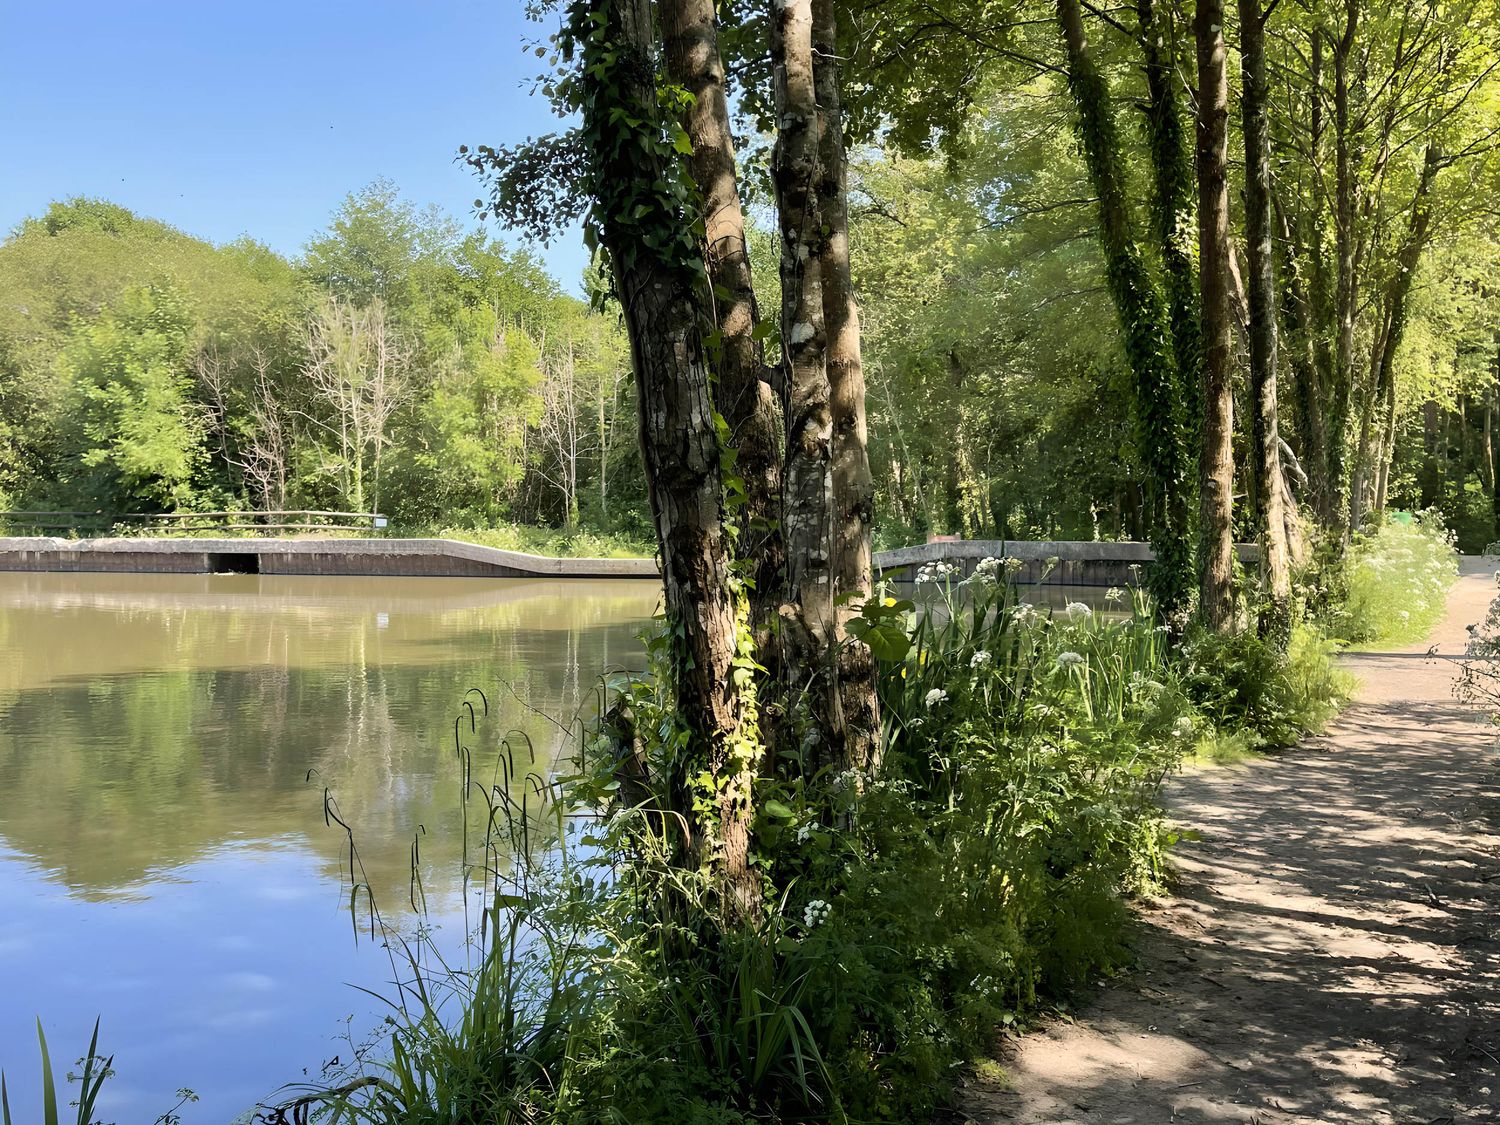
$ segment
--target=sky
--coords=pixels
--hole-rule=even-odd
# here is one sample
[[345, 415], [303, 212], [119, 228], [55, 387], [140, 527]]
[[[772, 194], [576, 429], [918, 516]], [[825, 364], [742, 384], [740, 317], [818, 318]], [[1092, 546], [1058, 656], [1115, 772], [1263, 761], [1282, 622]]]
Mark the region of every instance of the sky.
[[[80, 195], [105, 198], [216, 243], [247, 234], [292, 257], [321, 228], [345, 196], [384, 175], [417, 205], [436, 204], [468, 225], [483, 185], [469, 169], [452, 161], [459, 144], [508, 144], [557, 127], [545, 99], [528, 91], [541, 63], [523, 47], [552, 30], [524, 19], [523, 0], [250, 0], [0, 0], [0, 232], [44, 211], [51, 200]], [[587, 258], [578, 238], [570, 235], [541, 252], [559, 281], [576, 289]]]

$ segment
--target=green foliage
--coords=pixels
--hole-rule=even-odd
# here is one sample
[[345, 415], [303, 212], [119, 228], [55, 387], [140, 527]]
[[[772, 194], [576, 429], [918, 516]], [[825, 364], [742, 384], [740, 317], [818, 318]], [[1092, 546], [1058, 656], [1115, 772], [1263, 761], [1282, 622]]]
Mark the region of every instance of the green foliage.
[[1443, 614], [1448, 590], [1458, 571], [1453, 539], [1436, 513], [1394, 514], [1372, 534], [1358, 536], [1331, 577], [1337, 595], [1324, 615], [1327, 633], [1347, 643], [1362, 646], [1412, 643], [1425, 637]]
[[188, 500], [190, 484], [204, 455], [204, 420], [194, 407], [192, 381], [188, 367], [192, 314], [182, 296], [172, 288], [126, 290], [117, 309], [76, 328], [58, 360], [72, 397], [69, 411], [77, 425], [78, 446], [71, 446], [85, 475], [74, 469], [63, 486], [82, 504], [92, 502], [111, 509], [180, 505]]
[[[352, 509], [377, 502], [394, 525], [534, 523], [609, 533], [643, 527], [644, 492], [631, 446], [633, 399], [626, 346], [618, 327], [565, 294], [529, 253], [509, 250], [401, 197], [389, 182], [379, 181], [348, 199], [296, 264], [245, 238], [218, 248], [100, 200], [60, 202], [0, 244], [0, 497], [5, 507], [121, 511], [320, 508]], [[377, 321], [388, 347], [344, 347], [337, 382], [348, 394], [329, 394], [312, 372], [326, 355], [330, 327], [367, 327]]]
[[[1243, 731], [1239, 747], [1245, 750], [1292, 745], [1308, 733], [1322, 728], [1352, 691], [1352, 678], [1335, 667], [1331, 657], [1338, 647], [1310, 625], [1295, 626], [1286, 652], [1248, 630], [1235, 633], [1193, 632], [1182, 645], [1180, 672], [1184, 690], [1217, 731]], [[1211, 759], [1223, 756], [1223, 746], [1209, 745], [1206, 756]]]

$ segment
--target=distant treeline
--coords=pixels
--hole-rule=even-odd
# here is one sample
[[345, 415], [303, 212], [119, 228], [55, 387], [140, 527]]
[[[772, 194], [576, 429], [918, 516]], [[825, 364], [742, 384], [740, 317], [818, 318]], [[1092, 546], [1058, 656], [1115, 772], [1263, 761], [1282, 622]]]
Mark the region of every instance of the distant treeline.
[[634, 410], [627, 349], [615, 321], [565, 293], [534, 257], [470, 232], [433, 210], [419, 211], [383, 180], [351, 196], [294, 262], [247, 238], [218, 247], [104, 201], [79, 199], [53, 204], [42, 217], [25, 221], [0, 247], [0, 508], [126, 511], [309, 508], [384, 512], [398, 526], [534, 523], [640, 531], [645, 507], [630, 419]]

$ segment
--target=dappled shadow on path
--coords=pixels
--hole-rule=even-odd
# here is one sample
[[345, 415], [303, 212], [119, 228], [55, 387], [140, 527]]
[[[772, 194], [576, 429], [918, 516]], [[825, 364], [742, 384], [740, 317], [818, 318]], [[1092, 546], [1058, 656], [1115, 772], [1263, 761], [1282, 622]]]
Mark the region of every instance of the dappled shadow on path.
[[1079, 1023], [1058, 1020], [1002, 1057], [1010, 1082], [972, 1084], [961, 1108], [979, 1122], [1164, 1123], [1168, 1122], [1379, 1123], [1500, 1121], [1500, 784], [1492, 733], [1482, 716], [1451, 701], [1452, 666], [1405, 653], [1359, 660], [1370, 689], [1326, 737], [1266, 761], [1182, 777], [1170, 793], [1175, 817], [1202, 837], [1182, 848], [1177, 894], [1142, 915], [1139, 968], [1102, 992]]

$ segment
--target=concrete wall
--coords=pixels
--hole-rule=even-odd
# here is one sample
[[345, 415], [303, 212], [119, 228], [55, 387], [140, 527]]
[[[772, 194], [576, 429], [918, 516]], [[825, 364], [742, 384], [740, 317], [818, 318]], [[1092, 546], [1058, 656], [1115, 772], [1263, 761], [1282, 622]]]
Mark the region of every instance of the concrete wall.
[[[553, 578], [655, 578], [658, 572], [653, 559], [555, 559], [443, 539], [205, 539], [161, 538], [67, 539], [22, 537], [0, 539], [0, 571], [195, 573], [235, 572], [292, 575], [327, 575]], [[876, 554], [875, 563], [882, 575], [900, 581], [913, 579], [919, 566], [940, 560], [958, 564], [967, 575], [982, 558], [998, 557], [1022, 560], [1017, 582], [1068, 585], [1124, 586], [1135, 582], [1139, 567], [1153, 558], [1148, 544], [1131, 542], [1027, 541], [941, 541]], [[1241, 560], [1252, 564], [1259, 556], [1254, 545], [1239, 546]]]

